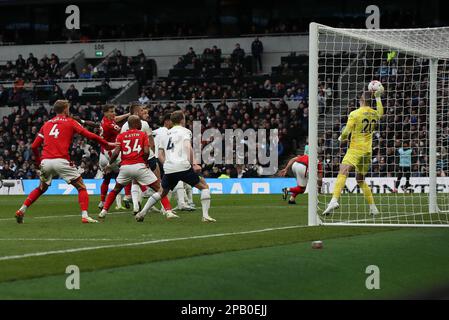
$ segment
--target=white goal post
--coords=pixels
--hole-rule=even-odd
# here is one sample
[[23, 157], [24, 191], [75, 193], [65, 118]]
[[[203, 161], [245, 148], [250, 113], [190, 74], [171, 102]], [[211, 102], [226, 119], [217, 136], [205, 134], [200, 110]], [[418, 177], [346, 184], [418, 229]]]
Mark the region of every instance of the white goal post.
[[[344, 225], [449, 227], [449, 28], [397, 29], [342, 29], [311, 23], [309, 43], [309, 152], [308, 225]], [[347, 177], [343, 191], [337, 196], [339, 207], [324, 217], [323, 213], [332, 197], [339, 169], [350, 143], [338, 141], [350, 113], [359, 108], [359, 98], [366, 90], [370, 80], [379, 80], [385, 88], [382, 101], [384, 111], [382, 117], [369, 128], [373, 135], [371, 152], [366, 155], [364, 165], [355, 165], [354, 169], [365, 177], [365, 184], [356, 180], [354, 171]], [[318, 193], [318, 161], [323, 165], [323, 186]], [[379, 213], [372, 215], [372, 199], [366, 191], [366, 184], [372, 192]], [[376, 109], [376, 101], [370, 101], [372, 109]]]

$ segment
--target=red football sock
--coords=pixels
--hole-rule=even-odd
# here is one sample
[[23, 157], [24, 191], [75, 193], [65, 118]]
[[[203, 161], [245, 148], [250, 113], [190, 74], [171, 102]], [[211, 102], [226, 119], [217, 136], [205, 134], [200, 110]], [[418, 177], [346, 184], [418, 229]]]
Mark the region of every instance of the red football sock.
[[28, 207], [33, 203], [43, 194], [42, 190], [38, 187], [39, 188], [34, 189], [28, 196], [26, 200], [24, 201], [24, 205]]
[[140, 185], [140, 188], [142, 192], [148, 191], [146, 190], [148, 189], [147, 186], [143, 185]]
[[104, 202], [106, 198], [108, 189], [110, 182], [110, 178], [105, 178], [107, 179], [104, 179], [101, 185], [101, 201]]
[[89, 199], [88, 194], [86, 189], [79, 189], [78, 192], [78, 201], [82, 212], [83, 211], [87, 211], [88, 209], [89, 203]]
[[161, 203], [165, 210], [168, 211], [166, 210], [171, 210], [172, 208], [169, 200], [167, 196], [166, 196], [161, 199]]
[[132, 185], [131, 183], [127, 185], [126, 185], [124, 189], [125, 189], [125, 196], [128, 198], [132, 197], [131, 196], [131, 189]]
[[108, 195], [106, 199], [106, 201], [103, 208], [104, 208], [104, 210], [108, 211], [113, 202], [114, 202], [117, 195], [117, 192], [114, 190], [112, 190]]
[[297, 195], [300, 194], [304, 193], [305, 192], [305, 188], [300, 186], [295, 187], [289, 188], [289, 190], [292, 194], [292, 195], [295, 199]]

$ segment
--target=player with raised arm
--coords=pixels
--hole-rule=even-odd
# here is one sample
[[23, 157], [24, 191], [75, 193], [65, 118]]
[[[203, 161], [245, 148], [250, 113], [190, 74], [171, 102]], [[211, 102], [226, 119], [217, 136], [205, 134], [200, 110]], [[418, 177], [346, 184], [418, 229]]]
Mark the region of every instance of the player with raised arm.
[[[303, 194], [306, 189], [308, 181], [309, 157], [306, 153], [303, 155], [299, 155], [289, 160], [289, 161], [284, 169], [280, 170], [279, 176], [286, 176], [290, 167], [297, 181], [297, 186], [284, 188], [282, 189], [283, 193], [283, 199], [286, 200], [290, 192], [291, 194], [288, 204], [296, 204], [296, 198], [298, 194]], [[323, 173], [322, 164], [320, 160], [318, 163], [318, 192], [321, 192]]]
[[384, 88], [380, 85], [379, 89], [375, 91], [374, 95], [376, 100], [376, 110], [371, 107], [372, 98], [373, 92], [367, 91], [363, 93], [360, 97], [359, 103], [360, 107], [356, 110], [351, 112], [346, 125], [339, 139], [342, 142], [350, 139], [350, 144], [345, 156], [341, 164], [333, 192], [333, 197], [322, 215], [327, 215], [331, 214], [333, 210], [339, 208], [339, 199], [341, 192], [345, 185], [346, 180], [350, 172], [355, 169], [357, 183], [362, 190], [369, 207], [370, 214], [374, 216], [379, 213], [374, 201], [374, 197], [370, 188], [365, 181], [365, 176], [369, 169], [372, 157], [372, 137], [379, 121], [384, 113], [381, 97]]
[[[40, 168], [40, 185], [30, 193], [20, 209], [16, 212], [15, 216], [18, 223], [23, 223], [25, 212], [48, 188], [51, 183], [54, 176], [58, 176], [74, 186], [78, 191], [78, 200], [80, 205], [83, 223], [91, 223], [98, 222], [88, 216], [88, 208], [89, 200], [87, 191], [82, 178], [76, 167], [70, 163], [69, 150], [73, 137], [77, 133], [87, 138], [98, 142], [101, 146], [111, 148], [115, 147], [115, 143], [109, 143], [102, 138], [84, 128], [75, 120], [69, 116], [69, 102], [66, 100], [57, 100], [54, 105], [54, 109], [56, 116], [45, 123], [41, 128], [31, 147], [33, 153]], [[42, 155], [39, 154], [39, 149], [42, 145]]]
[[[119, 175], [116, 180], [116, 184], [113, 190], [109, 193], [104, 206], [99, 215], [99, 219], [104, 219], [117, 194], [127, 185], [135, 181], [140, 185], [151, 187], [156, 191], [160, 189], [160, 184], [158, 179], [152, 171], [147, 166], [147, 161], [150, 151], [148, 135], [142, 130], [142, 121], [137, 115], [131, 115], [128, 119], [128, 126], [129, 130], [119, 134], [117, 138], [118, 145], [112, 153], [109, 163], [109, 167], [113, 165], [120, 153], [121, 159]], [[168, 210], [166, 214], [167, 218], [176, 218], [177, 216], [173, 214]]]
[[162, 198], [166, 196], [171, 189], [172, 191], [179, 181], [185, 182], [201, 190], [202, 218], [202, 222], [215, 222], [216, 220], [209, 216], [210, 200], [210, 190], [205, 180], [196, 173], [202, 169], [196, 162], [193, 155], [192, 140], [192, 133], [189, 129], [185, 128], [185, 117], [182, 111], [176, 111], [171, 114], [171, 119], [173, 126], [168, 132], [159, 149], [159, 160], [163, 163], [164, 175], [162, 181], [162, 188], [156, 193], [151, 196], [141, 211], [135, 217], [137, 222], [142, 222], [149, 209]]
[[[125, 120], [129, 117], [129, 113], [118, 116], [115, 113], [115, 106], [107, 104], [102, 107], [103, 114], [103, 118], [101, 121], [102, 136], [106, 141], [111, 142], [115, 142], [117, 137], [121, 130], [119, 123]], [[109, 186], [111, 179], [118, 174], [119, 168], [120, 159], [118, 158], [116, 162], [110, 167], [110, 170], [107, 174], [104, 169], [108, 166], [112, 151], [106, 149], [102, 147], [101, 150], [99, 162], [99, 166], [103, 173], [103, 181], [100, 188], [101, 193], [100, 198], [99, 209], [103, 208]], [[117, 196], [117, 208], [121, 208], [121, 201], [119, 196]]]
[[[154, 147], [154, 140], [152, 135], [152, 131], [147, 121], [148, 117], [147, 111], [142, 105], [138, 104], [132, 104], [130, 108], [130, 113], [139, 117], [141, 121], [141, 130], [146, 133], [149, 139], [149, 158], [147, 159], [150, 169], [158, 174], [157, 161], [155, 156]], [[141, 194], [141, 192], [145, 192], [147, 190], [146, 186], [137, 184], [136, 182], [131, 184], [126, 187], [130, 187], [130, 191], [132, 199], [134, 215], [140, 210]], [[164, 197], [161, 201], [165, 212], [170, 211], [171, 218], [174, 215], [168, 198]], [[128, 123], [125, 123], [121, 130], [122, 133], [125, 132], [129, 129]], [[125, 186], [125, 194], [128, 192]]]

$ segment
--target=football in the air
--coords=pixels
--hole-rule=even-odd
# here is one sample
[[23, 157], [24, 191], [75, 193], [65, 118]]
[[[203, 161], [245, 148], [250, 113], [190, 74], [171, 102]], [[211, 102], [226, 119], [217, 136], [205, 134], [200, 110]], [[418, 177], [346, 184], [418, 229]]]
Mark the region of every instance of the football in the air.
[[382, 93], [384, 90], [384, 88], [380, 81], [376, 80], [372, 80], [369, 84], [368, 86], [368, 90], [373, 93], [379, 91], [379, 89]]

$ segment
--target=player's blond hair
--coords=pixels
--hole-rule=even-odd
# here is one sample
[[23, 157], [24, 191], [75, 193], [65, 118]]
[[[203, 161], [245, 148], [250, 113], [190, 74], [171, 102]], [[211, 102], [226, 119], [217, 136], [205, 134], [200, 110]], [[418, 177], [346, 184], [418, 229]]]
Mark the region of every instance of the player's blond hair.
[[53, 108], [56, 114], [62, 114], [69, 106], [69, 101], [67, 100], [57, 100], [54, 104]]
[[184, 113], [180, 110], [176, 111], [174, 111], [170, 116], [170, 120], [172, 121], [173, 125], [179, 125], [184, 118]]

